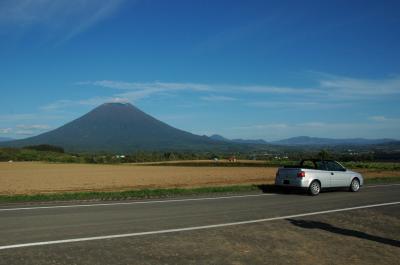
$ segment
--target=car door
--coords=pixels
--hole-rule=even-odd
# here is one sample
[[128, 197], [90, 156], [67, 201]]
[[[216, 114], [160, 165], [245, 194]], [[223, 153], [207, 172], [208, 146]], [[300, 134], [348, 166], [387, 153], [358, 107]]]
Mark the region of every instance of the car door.
[[348, 175], [345, 170], [341, 165], [334, 161], [326, 161], [326, 165], [327, 169], [330, 173], [330, 179], [331, 187], [344, 187], [348, 186]]
[[317, 170], [315, 174], [316, 174], [318, 179], [320, 180], [322, 189], [323, 188], [327, 188], [332, 187], [331, 180], [331, 176], [329, 171], [327, 171], [327, 169], [326, 164], [322, 161], [316, 161], [315, 163], [315, 167]]

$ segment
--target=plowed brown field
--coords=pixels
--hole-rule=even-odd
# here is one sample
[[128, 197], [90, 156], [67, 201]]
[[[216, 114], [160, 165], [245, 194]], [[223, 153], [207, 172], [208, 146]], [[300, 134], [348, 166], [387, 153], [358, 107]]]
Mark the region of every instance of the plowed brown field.
[[[272, 183], [275, 176], [276, 168], [256, 167], [214, 167], [158, 166], [121, 165], [64, 164], [57, 164], [34, 162], [16, 162], [12, 163], [0, 163], [0, 194], [28, 194], [79, 191], [114, 191], [149, 188], [197, 187], [202, 186], [212, 186], [246, 184], [253, 184]], [[357, 170], [367, 177], [392, 176], [400, 176], [400, 171], [377, 171]]]

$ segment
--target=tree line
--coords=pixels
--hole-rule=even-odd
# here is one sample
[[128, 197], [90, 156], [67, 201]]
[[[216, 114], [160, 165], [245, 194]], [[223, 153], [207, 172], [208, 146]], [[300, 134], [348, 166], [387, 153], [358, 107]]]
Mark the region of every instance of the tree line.
[[312, 151], [300, 150], [286, 151], [282, 153], [268, 154], [264, 151], [254, 152], [208, 152], [204, 151], [200, 152], [180, 151], [157, 151], [151, 152], [140, 151], [119, 155], [107, 153], [68, 153], [61, 147], [46, 145], [39, 145], [37, 146], [29, 146], [21, 148], [0, 148], [0, 161], [43, 161], [52, 162], [75, 163], [111, 164], [122, 163], [155, 162], [186, 160], [203, 160], [226, 159], [234, 156], [236, 159], [257, 160], [269, 161], [278, 164], [283, 164], [289, 161], [296, 161], [307, 158], [313, 158], [332, 159], [345, 162], [352, 161], [400, 161], [400, 154], [390, 154], [383, 152], [364, 152], [358, 153], [340, 152], [325, 149]]

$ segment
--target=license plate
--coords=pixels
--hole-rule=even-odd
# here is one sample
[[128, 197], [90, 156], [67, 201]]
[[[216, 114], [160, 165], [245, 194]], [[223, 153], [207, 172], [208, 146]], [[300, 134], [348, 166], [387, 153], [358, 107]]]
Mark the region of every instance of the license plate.
[[290, 184], [289, 180], [284, 180], [283, 184]]

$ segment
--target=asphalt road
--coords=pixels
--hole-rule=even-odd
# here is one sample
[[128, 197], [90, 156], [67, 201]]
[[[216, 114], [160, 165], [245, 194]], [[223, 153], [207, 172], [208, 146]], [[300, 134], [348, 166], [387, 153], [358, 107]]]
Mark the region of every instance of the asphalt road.
[[[85, 260], [84, 264], [100, 264], [102, 260], [102, 255], [113, 255], [112, 246], [117, 246], [124, 242], [146, 242], [151, 241], [155, 242], [161, 237], [167, 241], [178, 234], [189, 233], [196, 231], [200, 233], [210, 230], [215, 233], [227, 226], [233, 229], [252, 224], [252, 222], [275, 222], [270, 218], [285, 219], [292, 219], [316, 214], [331, 215], [336, 213], [317, 213], [322, 211], [341, 210], [356, 207], [361, 207], [380, 204], [391, 203], [395, 204], [382, 206], [398, 212], [400, 208], [400, 185], [387, 185], [383, 186], [365, 186], [359, 193], [352, 193], [344, 191], [330, 192], [325, 192], [316, 197], [311, 197], [304, 194], [277, 194], [273, 193], [245, 194], [213, 198], [207, 197], [201, 197], [181, 198], [174, 200], [132, 201], [68, 205], [16, 205], [0, 206], [0, 264], [65, 264], [83, 264], [78, 257], [86, 253], [66, 251], [77, 246], [81, 249], [88, 249], [95, 248], [100, 251], [95, 256]], [[122, 263], [118, 256], [112, 259], [117, 264], [139, 264], [146, 263], [145, 257], [136, 255], [134, 259], [126, 259], [130, 256], [128, 248]], [[162, 264], [169, 264], [186, 263], [182, 260], [170, 259], [158, 261]], [[50, 257], [54, 258], [54, 253], [70, 253], [61, 260], [56, 259], [52, 261]], [[390, 247], [400, 248], [398, 238], [393, 240]], [[157, 263], [153, 258], [151, 264]], [[109, 244], [106, 248], [103, 244]]]

